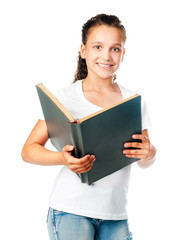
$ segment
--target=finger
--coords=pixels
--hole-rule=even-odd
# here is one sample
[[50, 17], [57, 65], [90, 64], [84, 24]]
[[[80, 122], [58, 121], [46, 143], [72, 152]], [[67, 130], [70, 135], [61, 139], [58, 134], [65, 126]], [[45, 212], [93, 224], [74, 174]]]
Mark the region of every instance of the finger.
[[145, 159], [147, 157], [144, 155], [124, 155], [129, 158], [134, 158]]
[[123, 151], [123, 154], [128, 155], [142, 155], [146, 156], [150, 153], [149, 152], [147, 149], [133, 150], [127, 150], [127, 149]]
[[63, 147], [62, 151], [65, 152], [73, 151], [74, 147], [73, 145], [67, 145]]
[[80, 168], [86, 169], [87, 168], [91, 165], [93, 165], [93, 162], [96, 160], [93, 154], [91, 157], [90, 155], [90, 159], [89, 157], [88, 161], [85, 161], [80, 164], [79, 167]]
[[87, 166], [83, 167], [77, 166], [72, 168], [71, 170], [76, 173], [81, 173], [88, 172], [90, 169], [91, 171], [91, 169], [93, 165], [93, 163], [88, 164]]
[[143, 141], [141, 142], [149, 142], [149, 138], [146, 136], [142, 134], [136, 134], [132, 135], [133, 140], [134, 139], [139, 139]]
[[128, 148], [132, 147], [133, 148], [144, 149], [149, 151], [150, 153], [150, 142], [145, 142], [141, 143], [135, 142], [126, 142], [124, 145], [124, 147]]
[[93, 164], [96, 159], [94, 155], [91, 155], [88, 161], [84, 162], [80, 165], [72, 165], [71, 168], [74, 172], [79, 173], [87, 172], [88, 171], [92, 168]]
[[148, 142], [144, 143], [146, 142], [143, 143], [133, 142], [128, 142], [124, 144], [124, 147], [128, 148], [132, 147], [135, 148], [144, 149], [148, 149], [149, 151], [150, 147], [150, 143]]
[[[87, 162], [92, 162], [96, 160], [95, 156], [93, 155], [87, 155], [81, 158], [80, 159], [80, 164], [87, 164]], [[86, 156], [90, 156], [88, 157], [86, 159]]]
[[69, 156], [67, 160], [67, 163], [70, 165], [76, 165], [80, 167], [84, 167], [91, 163], [92, 161], [92, 164], [95, 160], [95, 156], [93, 155], [89, 156], [91, 155], [87, 155], [83, 157], [78, 159], [79, 158], [72, 157], [74, 156]]
[[125, 148], [131, 148], [129, 147], [138, 148], [142, 148], [142, 143], [134, 142], [126, 142], [124, 145]]
[[90, 156], [91, 155], [87, 155], [82, 158], [76, 158], [72, 156], [69, 156], [67, 160], [67, 163], [70, 165], [82, 165], [82, 164], [87, 162], [88, 160], [89, 162]]

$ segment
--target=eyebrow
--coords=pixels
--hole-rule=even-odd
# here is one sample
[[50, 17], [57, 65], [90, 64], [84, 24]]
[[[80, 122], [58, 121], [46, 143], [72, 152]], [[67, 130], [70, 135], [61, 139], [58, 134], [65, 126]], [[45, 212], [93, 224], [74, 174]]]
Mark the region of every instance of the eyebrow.
[[[92, 45], [97, 44], [103, 44], [103, 42], [97, 41], [96, 42], [92, 42]], [[112, 44], [112, 46], [118, 46], [122, 47], [123, 46], [119, 43], [114, 43], [116, 44]]]

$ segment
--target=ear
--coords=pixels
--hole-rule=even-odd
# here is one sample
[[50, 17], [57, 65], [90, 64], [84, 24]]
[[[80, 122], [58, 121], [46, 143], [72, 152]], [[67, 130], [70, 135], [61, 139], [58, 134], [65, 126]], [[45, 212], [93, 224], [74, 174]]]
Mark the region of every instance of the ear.
[[121, 62], [123, 62], [124, 57], [126, 50], [124, 47], [122, 55]]
[[85, 53], [86, 46], [82, 43], [80, 47], [80, 54], [83, 59], [85, 59], [86, 58]]

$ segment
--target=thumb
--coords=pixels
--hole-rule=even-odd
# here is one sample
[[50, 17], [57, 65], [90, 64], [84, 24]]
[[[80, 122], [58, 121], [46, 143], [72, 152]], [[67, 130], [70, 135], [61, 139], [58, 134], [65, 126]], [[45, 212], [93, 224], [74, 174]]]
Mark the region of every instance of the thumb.
[[64, 152], [68, 152], [73, 150], [74, 148], [74, 146], [72, 145], [67, 145], [63, 147], [62, 151]]

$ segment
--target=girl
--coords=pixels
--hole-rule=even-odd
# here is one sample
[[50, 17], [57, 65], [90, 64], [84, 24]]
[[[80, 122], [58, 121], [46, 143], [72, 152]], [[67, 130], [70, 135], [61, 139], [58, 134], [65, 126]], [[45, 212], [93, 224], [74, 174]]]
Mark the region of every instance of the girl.
[[[129, 229], [127, 219], [126, 202], [127, 192], [131, 166], [128, 166], [100, 180], [91, 185], [83, 184], [75, 173], [83, 173], [89, 171], [92, 167], [95, 157], [94, 155], [87, 155], [79, 159], [72, 156], [72, 151], [75, 146], [68, 145], [64, 146], [63, 151], [59, 152], [50, 151], [44, 147], [49, 138], [46, 124], [44, 120], [39, 120], [30, 134], [22, 150], [22, 156], [25, 162], [43, 165], [64, 165], [56, 179], [50, 199], [50, 205], [47, 222], [50, 239], [67, 240], [117, 240], [132, 239], [132, 235]], [[72, 114], [76, 118], [81, 118], [92, 113], [116, 103], [134, 94], [135, 93], [121, 86], [115, 82], [116, 77], [115, 73], [123, 60], [125, 53], [124, 45], [126, 40], [126, 32], [124, 27], [116, 16], [101, 14], [90, 19], [83, 25], [82, 34], [82, 41], [74, 83], [58, 92], [57, 97]], [[124, 150], [123, 153], [128, 157], [135, 157], [140, 159], [137, 163], [142, 167], [148, 167], [153, 163], [156, 151], [151, 144], [148, 136], [149, 118], [145, 104], [142, 101], [142, 117], [143, 129], [142, 134], [137, 134], [132, 137], [135, 139], [141, 139], [143, 143], [135, 142], [125, 142], [124, 148], [135, 147], [139, 150]]]

